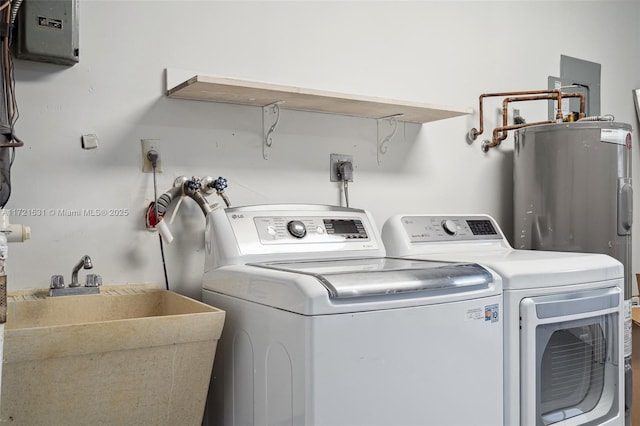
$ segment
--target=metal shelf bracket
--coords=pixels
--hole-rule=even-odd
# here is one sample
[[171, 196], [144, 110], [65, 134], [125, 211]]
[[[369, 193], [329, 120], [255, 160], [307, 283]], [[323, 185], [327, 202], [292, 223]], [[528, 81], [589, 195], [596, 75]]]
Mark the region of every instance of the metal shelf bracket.
[[388, 149], [387, 143], [396, 135], [398, 128], [398, 117], [404, 116], [402, 113], [377, 119], [377, 161], [380, 165], [383, 156], [387, 153]]
[[272, 147], [273, 141], [272, 135], [279, 122], [280, 116], [280, 109], [279, 105], [283, 101], [279, 101], [262, 107], [263, 113], [263, 159], [268, 160], [268, 150]]

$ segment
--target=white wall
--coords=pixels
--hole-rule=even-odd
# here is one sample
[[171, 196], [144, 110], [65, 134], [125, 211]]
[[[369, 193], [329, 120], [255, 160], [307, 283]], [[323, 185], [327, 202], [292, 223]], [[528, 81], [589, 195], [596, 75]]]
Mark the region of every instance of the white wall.
[[[140, 138], [160, 138], [164, 173], [158, 176], [160, 192], [169, 188], [177, 175], [226, 176], [230, 184], [227, 193], [234, 205], [279, 202], [340, 203], [340, 186], [329, 182], [329, 153], [353, 154], [355, 161], [355, 182], [350, 185], [351, 205], [371, 210], [380, 227], [389, 215], [401, 212], [484, 212], [495, 216], [510, 235], [511, 231], [511, 184], [512, 138], [485, 155], [478, 143], [467, 144], [466, 131], [478, 125], [477, 100], [479, 93], [546, 88], [548, 75], [558, 76], [561, 54], [602, 64], [602, 113], [613, 113], [619, 121], [637, 124], [630, 90], [640, 87], [639, 29], [640, 3], [609, 1], [575, 2], [503, 1], [270, 2], [80, 0], [80, 62], [72, 68], [17, 60], [15, 70], [20, 116], [16, 128], [27, 147], [17, 149], [13, 172], [13, 192], [8, 209], [130, 209], [125, 217], [74, 217], [26, 215], [11, 220], [32, 226], [32, 240], [10, 246], [9, 290], [48, 286], [50, 274], [63, 273], [68, 282], [72, 266], [84, 253], [91, 255], [105, 283], [164, 283], [157, 236], [144, 229], [143, 212], [153, 196], [152, 176], [141, 172]], [[375, 120], [282, 110], [269, 161], [262, 160], [260, 108], [168, 99], [164, 95], [164, 68], [192, 69], [217, 75], [334, 91], [474, 108], [475, 114], [423, 125], [401, 126], [380, 166], [376, 160], [376, 124]], [[203, 216], [191, 200], [186, 200], [172, 228], [177, 240], [166, 248], [168, 272], [173, 289], [198, 298], [203, 264]], [[81, 150], [80, 135], [95, 132], [101, 141], [98, 150]], [[546, 120], [546, 106], [522, 107], [529, 121]], [[498, 103], [487, 103], [487, 132], [494, 128]], [[638, 155], [635, 148], [634, 164], [637, 183]]]

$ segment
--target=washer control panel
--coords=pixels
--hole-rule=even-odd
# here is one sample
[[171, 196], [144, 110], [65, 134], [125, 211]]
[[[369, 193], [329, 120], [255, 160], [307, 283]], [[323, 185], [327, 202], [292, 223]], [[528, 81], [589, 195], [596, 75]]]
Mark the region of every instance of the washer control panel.
[[320, 216], [258, 216], [253, 219], [260, 242], [267, 244], [281, 242], [291, 243], [300, 242], [330, 242], [355, 240], [360, 241], [366, 241], [370, 238], [364, 225], [362, 219], [352, 218], [328, 218]]
[[423, 216], [403, 216], [401, 219], [404, 229], [411, 243], [449, 241], [484, 240], [502, 240], [503, 237], [498, 227], [490, 217], [486, 216], [439, 216], [425, 215]]
[[303, 204], [265, 204], [261, 205], [235, 207], [224, 209], [214, 209], [207, 217], [207, 226], [205, 243], [207, 267], [239, 263], [264, 262], [297, 259], [335, 259], [347, 257], [385, 257], [385, 249], [373, 218], [369, 212], [359, 209], [334, 206]]

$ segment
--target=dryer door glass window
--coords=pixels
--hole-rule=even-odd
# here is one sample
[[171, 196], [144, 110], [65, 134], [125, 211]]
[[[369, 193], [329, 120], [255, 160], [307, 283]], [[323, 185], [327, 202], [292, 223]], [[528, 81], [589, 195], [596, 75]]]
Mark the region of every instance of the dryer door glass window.
[[585, 320], [574, 321], [539, 326], [537, 331], [539, 368], [538, 412], [541, 425], [548, 425], [593, 411], [602, 399], [607, 371], [607, 364], [611, 361], [607, 346], [607, 332], [614, 324], [604, 316]]

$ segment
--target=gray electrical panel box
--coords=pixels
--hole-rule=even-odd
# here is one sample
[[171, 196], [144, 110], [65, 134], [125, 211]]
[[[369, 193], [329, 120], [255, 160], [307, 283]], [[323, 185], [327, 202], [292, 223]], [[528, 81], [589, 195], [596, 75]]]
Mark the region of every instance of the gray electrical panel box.
[[17, 24], [17, 39], [15, 56], [20, 59], [68, 65], [73, 65], [79, 61], [78, 10], [78, 0], [23, 0], [19, 10], [19, 18]]
[[[586, 103], [585, 108], [585, 112], [587, 116], [600, 115], [600, 100], [601, 68], [600, 64], [571, 57], [565, 55], [561, 55], [560, 67], [561, 73], [559, 78], [550, 76], [548, 79], [548, 89], [557, 89], [563, 86], [563, 93], [573, 93], [578, 92], [584, 94]], [[578, 112], [580, 109], [580, 102], [578, 98], [567, 98], [562, 100], [567, 103], [569, 108], [563, 107], [564, 112]], [[556, 111], [557, 104], [550, 101], [548, 111], [549, 120], [554, 120]]]

